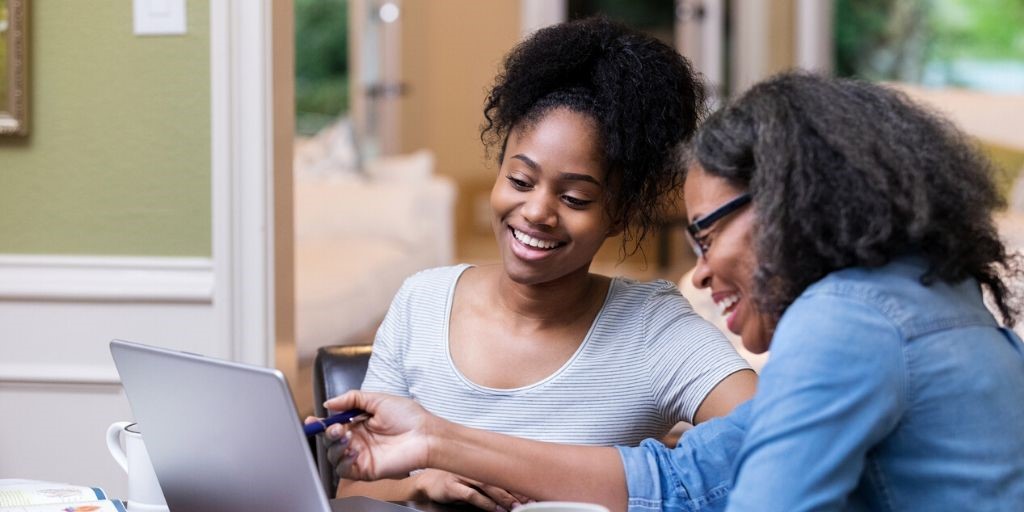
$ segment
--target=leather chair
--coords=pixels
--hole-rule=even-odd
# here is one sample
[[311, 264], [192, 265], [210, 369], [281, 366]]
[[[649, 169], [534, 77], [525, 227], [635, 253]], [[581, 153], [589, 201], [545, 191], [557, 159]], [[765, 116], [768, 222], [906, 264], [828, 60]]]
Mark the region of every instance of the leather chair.
[[[328, 346], [319, 348], [314, 363], [313, 376], [314, 412], [317, 417], [326, 417], [328, 413], [323, 406], [324, 401], [352, 389], [359, 389], [365, 376], [371, 354], [371, 345], [351, 345], [347, 346]], [[328, 497], [332, 498], [336, 495], [339, 478], [327, 458], [326, 444], [323, 436], [316, 436], [315, 454], [322, 484]]]

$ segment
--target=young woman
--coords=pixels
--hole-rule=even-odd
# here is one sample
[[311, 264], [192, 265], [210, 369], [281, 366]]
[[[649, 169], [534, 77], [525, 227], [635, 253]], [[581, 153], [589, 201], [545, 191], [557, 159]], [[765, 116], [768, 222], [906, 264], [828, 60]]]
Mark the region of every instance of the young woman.
[[349, 451], [341, 464], [353, 478], [376, 478], [424, 466], [453, 470], [538, 499], [598, 501], [616, 510], [978, 510], [1017, 510], [1024, 501], [1024, 344], [987, 310], [981, 293], [986, 292], [1004, 324], [1012, 326], [1021, 311], [1020, 290], [1010, 290], [1005, 279], [1022, 276], [1020, 258], [1008, 256], [993, 227], [991, 212], [1000, 204], [989, 165], [954, 127], [895, 92], [869, 83], [790, 74], [756, 85], [733, 105], [712, 116], [695, 139], [696, 162], [685, 181], [684, 194], [699, 258], [694, 284], [709, 289], [748, 349], [773, 352], [763, 371], [756, 396], [726, 417], [691, 428], [673, 450], [654, 441], [617, 449], [558, 445], [510, 438], [455, 425], [428, 414], [412, 402], [381, 394], [352, 392], [327, 403], [332, 410], [359, 407], [375, 415], [344, 438], [340, 427], [327, 432], [335, 440], [334, 457]]
[[[645, 438], [664, 436], [677, 421], [697, 423], [726, 414], [754, 394], [756, 376], [719, 331], [695, 314], [673, 285], [665, 281], [641, 282], [593, 274], [588, 270], [597, 251], [609, 237], [625, 232], [626, 250], [635, 248], [681, 182], [678, 152], [694, 130], [703, 102], [702, 87], [687, 63], [675, 50], [649, 37], [599, 18], [544, 28], [512, 50], [486, 101], [483, 140], [496, 149], [499, 168], [491, 194], [492, 223], [502, 263], [480, 267], [462, 265], [425, 271], [409, 279], [397, 295], [379, 331], [363, 389], [413, 398], [434, 414], [460, 424], [533, 439], [589, 445], [635, 445]], [[366, 495], [392, 500], [427, 498], [442, 502], [463, 501], [489, 510], [511, 507], [529, 498], [451, 473], [428, 469], [403, 479], [369, 483], [342, 482], [339, 495]]]

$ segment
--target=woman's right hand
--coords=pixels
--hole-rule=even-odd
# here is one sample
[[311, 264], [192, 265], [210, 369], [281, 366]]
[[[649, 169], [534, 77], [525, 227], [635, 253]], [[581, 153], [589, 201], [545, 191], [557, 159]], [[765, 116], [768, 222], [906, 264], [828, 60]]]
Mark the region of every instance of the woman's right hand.
[[448, 503], [463, 502], [488, 511], [508, 511], [529, 501], [526, 497], [515, 495], [503, 489], [445, 471], [433, 469], [426, 469], [421, 471], [417, 471], [413, 477], [417, 495], [439, 503]]
[[385, 478], [405, 477], [413, 470], [426, 467], [428, 459], [428, 440], [431, 429], [441, 428], [442, 420], [432, 415], [412, 400], [384, 394], [358, 391], [351, 391], [327, 401], [325, 405], [331, 413], [359, 408], [373, 415], [367, 420], [349, 427], [338, 424], [330, 426], [325, 434], [331, 443], [328, 449], [328, 459], [342, 477], [360, 480], [374, 480]]

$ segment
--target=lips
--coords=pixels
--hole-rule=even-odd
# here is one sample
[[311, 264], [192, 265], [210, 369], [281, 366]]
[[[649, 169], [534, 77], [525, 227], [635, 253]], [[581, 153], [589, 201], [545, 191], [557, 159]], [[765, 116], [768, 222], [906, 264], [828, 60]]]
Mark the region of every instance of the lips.
[[732, 332], [738, 334], [739, 326], [735, 325], [737, 314], [740, 308], [740, 302], [742, 295], [737, 292], [716, 292], [711, 296], [719, 310], [719, 314], [725, 316], [728, 329]]
[[558, 248], [566, 244], [564, 242], [553, 239], [528, 234], [513, 227], [510, 227], [513, 237], [522, 244], [532, 249], [548, 251]]
[[511, 254], [520, 261], [533, 263], [542, 261], [561, 253], [560, 249], [568, 243], [540, 233], [532, 232], [528, 233], [509, 226], [508, 242]]

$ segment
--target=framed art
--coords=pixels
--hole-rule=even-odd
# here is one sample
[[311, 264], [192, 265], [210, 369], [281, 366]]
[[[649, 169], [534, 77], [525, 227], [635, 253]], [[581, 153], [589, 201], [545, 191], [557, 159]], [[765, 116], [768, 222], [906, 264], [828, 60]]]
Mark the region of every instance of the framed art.
[[28, 134], [28, 6], [29, 0], [0, 0], [0, 136], [24, 136]]

